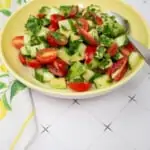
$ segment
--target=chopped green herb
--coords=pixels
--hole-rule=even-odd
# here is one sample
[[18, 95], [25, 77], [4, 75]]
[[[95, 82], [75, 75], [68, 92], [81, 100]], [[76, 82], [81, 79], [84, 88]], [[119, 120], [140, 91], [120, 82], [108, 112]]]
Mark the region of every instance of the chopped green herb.
[[50, 24], [50, 20], [46, 18], [43, 18], [41, 19], [42, 23], [43, 26], [48, 26]]
[[41, 9], [39, 11], [39, 13], [44, 14], [48, 14], [48, 13], [50, 10], [50, 8], [46, 6], [45, 6], [41, 7]]
[[68, 6], [67, 5], [63, 6], [60, 6], [60, 10], [64, 15], [65, 16], [67, 17], [69, 14], [72, 8], [72, 6]]
[[30, 16], [26, 24], [25, 23], [25, 27], [26, 29], [34, 34], [37, 34], [41, 29], [42, 25], [42, 21], [34, 16]]
[[105, 51], [106, 53], [106, 48], [104, 47], [100, 47], [102, 46], [98, 47], [96, 53], [95, 58], [99, 59], [99, 60], [103, 58], [104, 56]]
[[78, 48], [81, 43], [81, 41], [77, 40], [73, 41], [69, 43], [69, 49], [68, 47], [67, 52], [70, 56], [71, 55], [75, 54]]
[[110, 47], [114, 41], [113, 39], [108, 37], [105, 35], [101, 35], [100, 38], [101, 45], [105, 46], [106, 47]]

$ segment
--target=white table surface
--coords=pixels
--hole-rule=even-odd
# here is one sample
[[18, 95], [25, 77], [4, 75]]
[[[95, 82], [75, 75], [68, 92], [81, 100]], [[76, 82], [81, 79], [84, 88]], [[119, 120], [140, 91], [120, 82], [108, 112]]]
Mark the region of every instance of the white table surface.
[[[37, 119], [39, 130], [38, 136], [33, 143], [29, 149], [30, 150], [150, 150], [150, 70], [146, 67], [141, 70], [136, 77], [123, 87], [105, 96], [95, 98], [86, 100], [63, 100], [51, 98], [34, 91], [32, 93], [36, 109]], [[150, 8], [150, 0], [124, 0], [133, 6], [143, 15], [150, 24], [150, 16], [149, 12]]]

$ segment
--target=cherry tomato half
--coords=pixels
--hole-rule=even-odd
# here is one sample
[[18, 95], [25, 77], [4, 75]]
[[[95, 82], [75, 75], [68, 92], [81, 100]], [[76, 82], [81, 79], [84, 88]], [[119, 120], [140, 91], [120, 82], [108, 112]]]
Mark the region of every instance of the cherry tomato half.
[[58, 22], [65, 19], [65, 17], [61, 15], [57, 14], [53, 14], [53, 16], [52, 14], [50, 19], [52, 24], [58, 24]]
[[68, 17], [73, 18], [75, 17], [79, 10], [79, 7], [77, 5], [73, 5], [69, 14]]
[[41, 19], [45, 17], [45, 14], [40, 13], [36, 15], [38, 16], [37, 17]]
[[57, 55], [57, 49], [55, 48], [47, 48], [45, 49], [40, 50], [37, 52], [36, 59], [42, 64], [46, 64], [51, 63], [56, 59]]
[[62, 34], [57, 32], [52, 32], [54, 33], [50, 33], [47, 38], [47, 40], [51, 47], [52, 46], [56, 47], [59, 46], [63, 46], [67, 44], [68, 43], [68, 39]]
[[91, 15], [92, 15], [94, 20], [97, 25], [102, 25], [103, 23], [103, 22], [102, 18], [94, 13], [91, 13]]
[[17, 36], [12, 39], [12, 43], [13, 47], [14, 47], [19, 50], [24, 46], [24, 36]]
[[78, 27], [78, 33], [87, 41], [89, 45], [96, 46], [98, 45], [97, 41], [93, 38], [95, 37], [91, 37], [93, 36], [91, 35], [85, 30], [80, 27]]
[[109, 49], [108, 48], [107, 52], [111, 57], [115, 56], [118, 50], [118, 45], [115, 43], [113, 43]]
[[85, 51], [85, 63], [88, 64], [91, 62], [96, 52], [96, 47], [94, 46], [87, 46], [86, 50]]
[[32, 68], [36, 68], [34, 69], [38, 68], [41, 68], [41, 64], [40, 63], [37, 59], [33, 59], [27, 58], [26, 61], [27, 66], [31, 67]]
[[111, 77], [113, 73], [120, 69], [121, 68], [123, 68], [127, 65], [128, 59], [127, 57], [124, 57], [120, 59], [116, 62], [107, 70], [107, 74]]
[[88, 31], [89, 27], [88, 22], [87, 20], [83, 18], [78, 18], [80, 19], [77, 19], [78, 26], [85, 30], [86, 31]]
[[131, 52], [126, 48], [122, 48], [121, 51], [121, 52], [123, 55], [128, 57], [129, 56]]
[[91, 87], [92, 86], [91, 83], [87, 82], [72, 82], [68, 84], [68, 87], [77, 92], [83, 92], [88, 91]]
[[135, 47], [130, 41], [125, 47], [126, 48], [130, 51], [128, 52], [132, 52], [135, 51], [136, 48]]
[[128, 69], [127, 65], [125, 65], [125, 66], [121, 68], [119, 72], [118, 72], [114, 78], [115, 81], [120, 81], [124, 76]]
[[47, 28], [52, 32], [56, 31], [59, 27], [58, 28], [58, 24], [54, 23], [52, 24]]
[[67, 75], [68, 71], [68, 65], [66, 64], [67, 63], [62, 60], [58, 58], [54, 61], [52, 62], [54, 63], [49, 64], [48, 67], [49, 71], [55, 75], [61, 77], [63, 77]]
[[26, 58], [27, 57], [23, 56], [20, 52], [18, 56], [20, 61], [23, 65], [26, 65]]
[[102, 25], [103, 23], [103, 22], [102, 18], [96, 15], [95, 17], [95, 21], [98, 25]]

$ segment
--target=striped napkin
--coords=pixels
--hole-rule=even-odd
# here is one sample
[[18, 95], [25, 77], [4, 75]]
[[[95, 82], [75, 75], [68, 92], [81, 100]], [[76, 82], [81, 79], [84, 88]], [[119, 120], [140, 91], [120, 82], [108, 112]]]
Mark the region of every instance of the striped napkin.
[[[34, 107], [32, 98], [30, 90], [24, 85], [18, 81], [16, 80], [10, 75], [2, 62], [0, 62], [0, 150], [22, 150], [27, 149], [32, 139], [36, 135], [36, 131], [37, 129], [35, 125], [34, 111]], [[0, 29], [3, 28], [4, 24], [13, 11], [15, 11], [17, 7], [18, 7], [26, 0], [12, 0], [14, 1], [8, 0], [0, 0]]]

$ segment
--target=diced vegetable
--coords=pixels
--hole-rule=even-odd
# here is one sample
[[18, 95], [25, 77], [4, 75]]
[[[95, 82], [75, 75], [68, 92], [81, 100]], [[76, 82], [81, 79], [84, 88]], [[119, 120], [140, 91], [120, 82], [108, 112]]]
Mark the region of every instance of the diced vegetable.
[[35, 79], [44, 84], [50, 85], [51, 88], [58, 89], [64, 89], [68, 88], [76, 92], [84, 92], [94, 88], [104, 88], [122, 79], [130, 69], [134, 69], [139, 64], [141, 56], [136, 50], [135, 46], [128, 40], [127, 32], [123, 25], [120, 24], [115, 17], [101, 11], [101, 7], [97, 5], [92, 4], [84, 8], [82, 8], [77, 5], [63, 5], [59, 7], [45, 6], [41, 7], [36, 15], [30, 15], [25, 25], [25, 34], [17, 36], [12, 39], [12, 44], [14, 48], [18, 49], [18, 59], [24, 66], [32, 68], [35, 72]]
[[35, 77], [38, 81], [43, 82], [47, 82], [51, 81], [52, 78], [54, 78], [54, 74], [53, 76], [48, 70], [44, 68], [39, 68], [41, 69], [35, 69]]
[[14, 47], [19, 50], [24, 46], [24, 36], [17, 36], [13, 38], [12, 43], [13, 47]]
[[68, 75], [67, 75], [69, 80], [71, 80], [77, 77], [77, 76], [81, 76], [86, 70], [85, 66], [79, 62], [75, 62], [71, 67], [69, 70]]
[[110, 77], [107, 75], [103, 75], [99, 77], [94, 80], [94, 82], [96, 86], [96, 88], [99, 88], [97, 89], [108, 87], [110, 84], [109, 80], [110, 82]]
[[138, 65], [141, 58], [140, 54], [137, 52], [132, 52], [129, 57], [129, 64], [131, 69], [133, 69]]
[[106, 51], [106, 48], [101, 46], [100, 45], [97, 49], [96, 53], [95, 58], [99, 59], [99, 60], [103, 58]]
[[118, 37], [115, 39], [115, 41], [119, 47], [126, 45], [128, 43], [128, 39], [126, 35], [122, 35]]
[[62, 48], [58, 51], [58, 57], [60, 58], [68, 64], [70, 64], [70, 61], [71, 57], [72, 56], [68, 55], [67, 50], [68, 49], [64, 47]]
[[66, 89], [67, 85], [66, 84], [65, 78], [52, 78], [50, 82], [50, 86], [55, 89]]
[[83, 92], [88, 91], [91, 87], [91, 83], [87, 82], [72, 82], [68, 84], [69, 88], [77, 92]]
[[88, 71], [87, 69], [83, 75], [83, 77], [86, 81], [90, 81], [95, 74], [93, 71], [88, 69]]
[[102, 46], [109, 47], [114, 43], [114, 40], [113, 39], [108, 37], [105, 35], [101, 35], [100, 38], [100, 42]]

